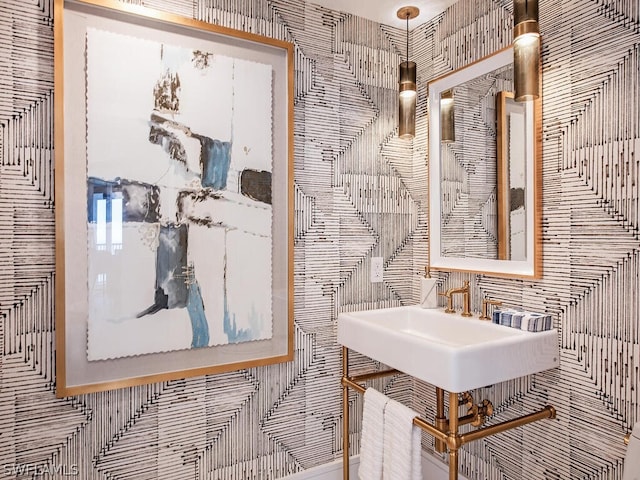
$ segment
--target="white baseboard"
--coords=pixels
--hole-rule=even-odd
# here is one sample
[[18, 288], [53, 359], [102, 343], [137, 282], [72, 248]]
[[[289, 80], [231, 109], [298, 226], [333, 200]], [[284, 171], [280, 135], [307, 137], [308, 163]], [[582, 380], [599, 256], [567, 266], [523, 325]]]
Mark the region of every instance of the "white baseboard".
[[[285, 480], [343, 480], [342, 460], [338, 460], [333, 462], [321, 465], [290, 476], [285, 477]], [[422, 452], [423, 480], [448, 480], [448, 466], [432, 455]], [[349, 461], [350, 466], [349, 470], [350, 474], [350, 480], [358, 480], [359, 456], [352, 456]], [[459, 476], [459, 480], [467, 480], [465, 477]]]
[[[448, 465], [436, 457], [423, 451], [422, 456], [423, 480], [448, 480], [449, 476], [449, 472]], [[467, 478], [461, 475], [457, 475], [459, 480], [467, 480]]]
[[[343, 464], [342, 460], [336, 460], [336, 461], [318, 466], [286, 477], [282, 480], [343, 480]], [[358, 480], [359, 456], [351, 456], [349, 462], [350, 466], [349, 470], [350, 480]]]

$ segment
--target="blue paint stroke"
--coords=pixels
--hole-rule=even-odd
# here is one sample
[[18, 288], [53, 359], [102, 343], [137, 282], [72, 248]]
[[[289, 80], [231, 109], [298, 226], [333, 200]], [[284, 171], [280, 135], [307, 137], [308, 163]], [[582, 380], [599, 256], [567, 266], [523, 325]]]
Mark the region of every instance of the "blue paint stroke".
[[208, 346], [210, 337], [208, 323], [206, 317], [200, 288], [197, 282], [193, 282], [189, 284], [189, 292], [187, 308], [191, 322], [192, 330], [192, 348], [200, 348]]
[[262, 322], [259, 316], [253, 307], [251, 314], [249, 317], [249, 322], [253, 328], [238, 330], [234, 313], [232, 319], [228, 308], [227, 297], [225, 293], [224, 304], [224, 310], [223, 327], [230, 343], [239, 343], [258, 339], [258, 334]]
[[217, 140], [201, 135], [193, 133], [192, 136], [200, 141], [201, 147], [201, 156], [200, 160], [202, 172], [201, 183], [203, 187], [218, 190], [226, 189], [227, 183], [227, 179], [231, 157], [231, 142]]

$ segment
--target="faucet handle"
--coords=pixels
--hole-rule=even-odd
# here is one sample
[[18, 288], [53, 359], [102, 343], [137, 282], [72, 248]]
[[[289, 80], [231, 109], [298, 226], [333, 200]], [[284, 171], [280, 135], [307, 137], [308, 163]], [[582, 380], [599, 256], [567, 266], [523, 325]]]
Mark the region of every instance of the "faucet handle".
[[503, 305], [501, 301], [492, 300], [485, 297], [482, 301], [482, 309], [481, 314], [479, 317], [480, 320], [491, 320], [491, 317], [488, 316], [488, 305], [498, 306]]

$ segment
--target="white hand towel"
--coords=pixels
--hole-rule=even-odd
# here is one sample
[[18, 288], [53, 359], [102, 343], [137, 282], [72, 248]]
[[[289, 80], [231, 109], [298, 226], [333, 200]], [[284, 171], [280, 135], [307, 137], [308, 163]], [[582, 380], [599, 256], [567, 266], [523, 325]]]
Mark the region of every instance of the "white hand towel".
[[624, 462], [623, 475], [623, 480], [636, 480], [640, 479], [640, 422], [637, 422], [634, 426], [627, 449]]
[[363, 417], [363, 422], [361, 436], [359, 473], [360, 480], [381, 480], [383, 471], [383, 447], [384, 425], [384, 416], [385, 408], [390, 399], [383, 394], [373, 388], [367, 388], [364, 394]]
[[384, 415], [383, 450], [383, 480], [422, 480], [421, 461], [421, 433], [419, 427], [413, 425], [413, 420], [418, 414], [411, 409], [394, 400], [390, 399], [386, 406]]

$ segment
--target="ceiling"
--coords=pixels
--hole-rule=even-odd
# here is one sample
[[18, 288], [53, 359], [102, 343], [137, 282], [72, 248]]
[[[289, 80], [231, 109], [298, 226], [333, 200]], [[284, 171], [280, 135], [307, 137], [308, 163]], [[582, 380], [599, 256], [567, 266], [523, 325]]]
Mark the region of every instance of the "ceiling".
[[401, 7], [408, 6], [414, 6], [419, 8], [420, 12], [418, 17], [409, 21], [409, 29], [424, 23], [436, 16], [458, 0], [308, 0], [312, 3], [334, 10], [349, 13], [381, 23], [392, 26], [402, 28], [406, 28], [406, 20], [402, 20], [398, 18], [396, 13]]

